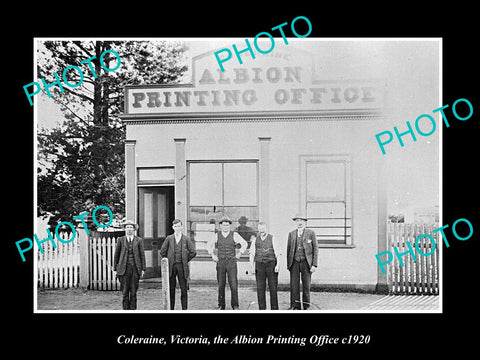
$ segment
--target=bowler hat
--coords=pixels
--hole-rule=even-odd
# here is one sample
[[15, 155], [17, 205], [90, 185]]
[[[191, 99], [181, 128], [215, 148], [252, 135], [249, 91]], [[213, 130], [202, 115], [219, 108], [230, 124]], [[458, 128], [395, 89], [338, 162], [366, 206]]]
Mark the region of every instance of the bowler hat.
[[224, 218], [223, 216], [219, 222], [219, 224], [222, 224], [224, 222], [230, 222], [228, 223], [232, 224], [232, 221], [226, 216], [224, 216]]
[[136, 231], [138, 228], [138, 224], [131, 220], [126, 220], [123, 224], [123, 228], [124, 228], [128, 225], [133, 225]]
[[244, 223], [248, 222], [248, 218], [246, 216], [242, 215], [238, 220], [239, 223], [245, 222]]
[[304, 214], [298, 213], [291, 219], [295, 221], [297, 219], [301, 219], [305, 221], [307, 221], [307, 217]]

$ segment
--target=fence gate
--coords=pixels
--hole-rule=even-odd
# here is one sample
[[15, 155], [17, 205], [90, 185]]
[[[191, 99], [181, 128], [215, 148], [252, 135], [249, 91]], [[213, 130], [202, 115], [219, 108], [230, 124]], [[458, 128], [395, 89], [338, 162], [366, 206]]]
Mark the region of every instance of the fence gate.
[[116, 277], [113, 268], [114, 254], [116, 243], [118, 238], [118, 234], [105, 232], [93, 232], [89, 239], [89, 252], [90, 250], [89, 272], [90, 276], [89, 281], [89, 288], [95, 290], [120, 290], [120, 282]]
[[[438, 240], [438, 233], [431, 232], [439, 226], [433, 225], [394, 223], [388, 223], [388, 249], [393, 255], [393, 260], [388, 265], [387, 273], [389, 293], [394, 294], [439, 294], [439, 249], [441, 245]], [[435, 246], [428, 237], [422, 237], [418, 242], [417, 246], [419, 251], [428, 256], [423, 256], [417, 252], [415, 244], [417, 237], [423, 234], [427, 234], [431, 236], [435, 239]], [[409, 249], [407, 243], [409, 243], [415, 255], [408, 253]], [[399, 255], [396, 255], [393, 247], [396, 247]]]

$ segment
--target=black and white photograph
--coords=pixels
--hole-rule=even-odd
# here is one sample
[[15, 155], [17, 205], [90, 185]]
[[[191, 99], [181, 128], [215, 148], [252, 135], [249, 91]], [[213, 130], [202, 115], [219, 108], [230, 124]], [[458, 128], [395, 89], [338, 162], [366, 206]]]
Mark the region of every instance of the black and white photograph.
[[[438, 232], [431, 232], [440, 227], [440, 128], [433, 120], [433, 110], [440, 107], [441, 39], [366, 39], [270, 38], [266, 36], [248, 42], [239, 38], [217, 39], [36, 39], [39, 76], [46, 80], [36, 97], [38, 134], [37, 193], [38, 223], [36, 233], [40, 240], [47, 229], [61, 238], [40, 243], [35, 259], [37, 310], [235, 311], [281, 310], [338, 311], [441, 311], [441, 262]], [[125, 308], [119, 299], [129, 285], [134, 286], [135, 306]], [[130, 250], [124, 241], [128, 225], [140, 242]], [[124, 263], [132, 265], [134, 280], [126, 281]], [[274, 304], [265, 307], [266, 282]], [[64, 84], [54, 84], [52, 73], [62, 74]], [[176, 223], [180, 227], [178, 241], [170, 241]], [[177, 292], [190, 301], [173, 303]], [[423, 233], [432, 237], [415, 241]], [[261, 237], [259, 224], [266, 226]]]
[[[111, 18], [112, 28], [91, 19], [97, 25], [89, 29], [79, 25], [33, 31], [17, 39], [19, 62], [12, 71], [16, 114], [9, 119], [19, 129], [6, 136], [15, 142], [6, 153], [12, 221], [8, 228], [8, 257], [14, 264], [15, 313], [33, 333], [57, 334], [47, 348], [74, 350], [68, 343], [56, 341], [59, 334], [100, 354], [193, 354], [288, 354], [382, 354], [386, 351], [406, 351], [409, 339], [419, 340], [410, 349], [421, 356], [444, 348], [449, 340], [465, 348], [472, 346], [473, 334], [461, 325], [474, 312], [476, 221], [474, 126], [478, 116], [470, 32], [461, 29], [397, 30], [368, 25], [369, 18], [355, 20], [355, 31], [346, 30], [353, 24], [342, 20], [330, 28], [321, 15], [298, 10], [279, 14], [242, 16], [228, 11], [229, 17], [178, 21], [175, 26], [151, 22], [142, 27], [132, 20]], [[31, 340], [37, 347], [40, 337]]]

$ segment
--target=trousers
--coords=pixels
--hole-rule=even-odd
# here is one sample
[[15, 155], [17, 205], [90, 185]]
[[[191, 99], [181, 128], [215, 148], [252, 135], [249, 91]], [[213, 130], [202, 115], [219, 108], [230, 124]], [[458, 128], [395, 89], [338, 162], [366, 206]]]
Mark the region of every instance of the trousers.
[[127, 263], [125, 273], [124, 275], [119, 275], [118, 277], [121, 285], [122, 299], [122, 306], [123, 310], [136, 310], [137, 306], [137, 293], [139, 282], [140, 277], [136, 269], [136, 266], [131, 264]]
[[172, 269], [172, 275], [169, 280], [170, 289], [170, 304], [171, 310], [174, 310], [175, 304], [176, 278], [178, 280], [181, 292], [181, 302], [182, 310], [187, 310], [188, 303], [187, 286], [187, 280], [184, 275], [183, 263], [174, 263]]
[[218, 305], [220, 309], [225, 309], [225, 291], [227, 277], [231, 293], [231, 305], [233, 309], [237, 308], [239, 307], [238, 292], [237, 265], [236, 259], [234, 256], [233, 258], [223, 259], [219, 259], [216, 265], [217, 274], [218, 290]]
[[275, 272], [276, 260], [272, 260], [264, 262], [256, 261], [255, 264], [255, 273], [257, 288], [257, 295], [259, 310], [266, 310], [266, 285], [268, 279], [268, 285], [270, 296], [270, 304], [271, 310], [278, 310], [278, 298], [277, 291], [278, 273]]
[[[292, 265], [289, 270], [290, 270], [290, 307], [299, 310], [303, 307], [304, 311], [310, 307], [310, 295], [311, 275], [310, 268], [306, 260], [302, 260], [300, 261], [294, 260]], [[303, 293], [302, 300], [300, 300], [300, 279], [301, 277], [302, 287]]]

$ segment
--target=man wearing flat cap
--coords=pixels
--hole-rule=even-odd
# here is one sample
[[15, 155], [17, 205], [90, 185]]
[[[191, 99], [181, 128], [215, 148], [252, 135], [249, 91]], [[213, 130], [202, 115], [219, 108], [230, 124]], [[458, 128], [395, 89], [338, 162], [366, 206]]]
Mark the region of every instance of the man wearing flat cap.
[[231, 303], [232, 309], [239, 310], [238, 290], [237, 267], [237, 260], [247, 248], [247, 243], [238, 233], [230, 231], [232, 222], [228, 217], [223, 217], [219, 222], [221, 231], [218, 232], [207, 245], [207, 250], [216, 264], [218, 287], [218, 310], [225, 310], [225, 291], [226, 281], [227, 277], [231, 291]]
[[139, 279], [143, 276], [146, 268], [144, 245], [143, 239], [134, 235], [139, 226], [135, 222], [128, 220], [123, 225], [125, 229], [125, 236], [119, 237], [116, 246], [114, 256], [114, 270], [121, 284], [122, 298], [122, 306], [123, 310], [136, 310], [137, 306], [137, 291], [139, 283]]
[[[287, 267], [290, 272], [290, 306], [289, 310], [301, 310], [303, 304], [303, 309], [307, 311], [310, 306], [310, 294], [311, 274], [315, 271], [318, 264], [318, 249], [315, 231], [306, 228], [307, 217], [302, 214], [298, 214], [292, 218], [296, 222], [297, 229], [290, 232], [288, 236], [287, 251]], [[303, 293], [302, 300], [300, 300], [300, 278], [302, 283]]]

